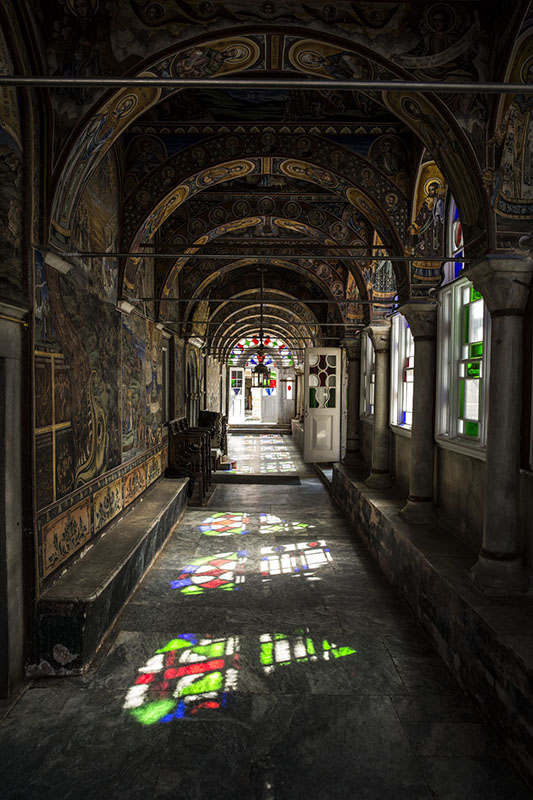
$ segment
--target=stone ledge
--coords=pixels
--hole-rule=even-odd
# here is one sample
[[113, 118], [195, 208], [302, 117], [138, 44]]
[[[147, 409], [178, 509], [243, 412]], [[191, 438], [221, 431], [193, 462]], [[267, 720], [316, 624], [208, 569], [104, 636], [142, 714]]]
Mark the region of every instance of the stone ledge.
[[363, 476], [337, 463], [334, 467], [332, 494], [354, 524], [356, 530], [392, 584], [397, 588], [432, 639], [439, 653], [464, 688], [474, 696], [484, 717], [498, 732], [511, 755], [531, 781], [533, 776], [533, 639], [531, 635], [533, 616], [533, 597], [531, 593], [518, 597], [487, 597], [472, 584], [468, 574], [478, 555], [439, 526], [408, 526], [397, 515], [405, 500], [397, 490], [371, 491], [362, 482]]
[[43, 675], [80, 675], [89, 664], [117, 615], [178, 523], [186, 507], [187, 479], [162, 479], [144, 493], [142, 501], [110, 530], [96, 541], [93, 547], [50, 587], [43, 592], [38, 603], [36, 624], [37, 632], [37, 664], [28, 668], [28, 676]]

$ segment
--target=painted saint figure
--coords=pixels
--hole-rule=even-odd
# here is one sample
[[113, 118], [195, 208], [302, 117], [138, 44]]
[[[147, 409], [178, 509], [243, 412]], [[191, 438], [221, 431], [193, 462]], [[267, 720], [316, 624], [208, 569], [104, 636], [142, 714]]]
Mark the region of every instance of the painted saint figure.
[[[428, 257], [434, 256], [437, 260], [443, 257], [443, 241], [445, 214], [445, 193], [441, 188], [440, 181], [430, 180], [425, 189], [426, 195], [414, 221], [409, 227], [409, 231], [412, 237], [410, 249], [410, 254]], [[438, 281], [436, 270], [440, 271], [441, 263], [419, 262], [413, 261], [413, 278], [424, 281]]]

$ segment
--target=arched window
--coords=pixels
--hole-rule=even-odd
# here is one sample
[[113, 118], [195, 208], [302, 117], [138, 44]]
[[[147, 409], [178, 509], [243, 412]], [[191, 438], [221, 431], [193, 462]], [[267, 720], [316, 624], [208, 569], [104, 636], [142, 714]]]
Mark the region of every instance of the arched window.
[[390, 424], [406, 428], [410, 428], [412, 424], [414, 373], [414, 340], [408, 323], [405, 317], [400, 314], [396, 314], [392, 318], [391, 343], [391, 391]]
[[370, 416], [374, 414], [375, 376], [375, 354], [373, 345], [370, 336], [364, 335], [362, 340], [361, 367], [361, 381], [360, 416]]
[[[455, 202], [452, 196], [450, 196], [447, 218], [446, 254], [448, 257], [459, 258], [464, 257], [464, 245], [462, 227], [457, 207]], [[444, 264], [444, 277], [442, 285], [446, 285], [456, 279], [460, 274], [464, 266], [463, 262], [449, 261]]]

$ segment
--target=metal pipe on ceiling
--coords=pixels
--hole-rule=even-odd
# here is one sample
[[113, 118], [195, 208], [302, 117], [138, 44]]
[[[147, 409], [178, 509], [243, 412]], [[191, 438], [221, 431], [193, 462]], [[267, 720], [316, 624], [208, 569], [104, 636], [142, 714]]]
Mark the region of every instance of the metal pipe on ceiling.
[[[227, 260], [246, 259], [252, 259], [259, 262], [272, 260], [273, 258], [291, 260], [326, 258], [327, 257], [314, 254], [278, 255], [256, 255], [248, 253], [242, 254], [191, 253], [142, 253], [138, 252], [128, 253], [111, 252], [107, 253], [93, 252], [83, 252], [61, 253], [56, 254], [64, 258], [161, 258], [166, 259], [195, 258]], [[475, 260], [471, 258], [455, 257], [398, 256], [388, 255], [381, 259], [400, 262], [453, 262], [464, 263]], [[329, 258], [339, 261], [371, 261], [380, 260], [375, 256], [358, 256], [336, 255], [330, 254]]]
[[452, 82], [400, 80], [341, 80], [274, 78], [239, 78], [235, 77], [205, 78], [138, 77], [129, 76], [83, 77], [43, 76], [38, 75], [24, 76], [0, 75], [0, 86], [13, 87], [58, 88], [92, 88], [99, 89], [124, 87], [135, 88], [196, 89], [237, 89], [263, 89], [277, 91], [284, 89], [308, 91], [313, 90], [379, 91], [427, 93], [506, 94], [533, 94], [533, 84], [490, 82]]
[[[345, 298], [323, 299], [303, 298], [287, 299], [267, 298], [266, 302], [270, 304], [291, 305], [297, 303], [323, 304], [332, 303], [354, 303], [366, 305], [382, 305], [388, 307], [391, 305], [391, 301], [367, 300], [362, 300], [354, 298]], [[214, 303], [224, 303], [228, 302], [252, 305], [257, 305], [257, 300], [254, 298], [244, 299], [228, 297], [224, 298], [201, 297], [187, 298], [135, 298], [128, 296], [122, 299], [126, 299], [130, 302], [159, 302], [182, 303], [194, 303], [207, 301]]]

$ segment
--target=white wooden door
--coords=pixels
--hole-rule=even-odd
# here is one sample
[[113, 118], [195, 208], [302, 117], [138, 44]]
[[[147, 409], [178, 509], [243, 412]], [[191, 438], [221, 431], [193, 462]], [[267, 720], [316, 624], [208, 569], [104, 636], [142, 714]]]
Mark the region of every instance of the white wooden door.
[[304, 461], [315, 463], [340, 461], [341, 386], [341, 348], [307, 348], [305, 360], [304, 437]]
[[243, 423], [245, 420], [245, 396], [244, 392], [245, 388], [244, 369], [231, 367], [229, 371], [229, 423], [234, 424]]

